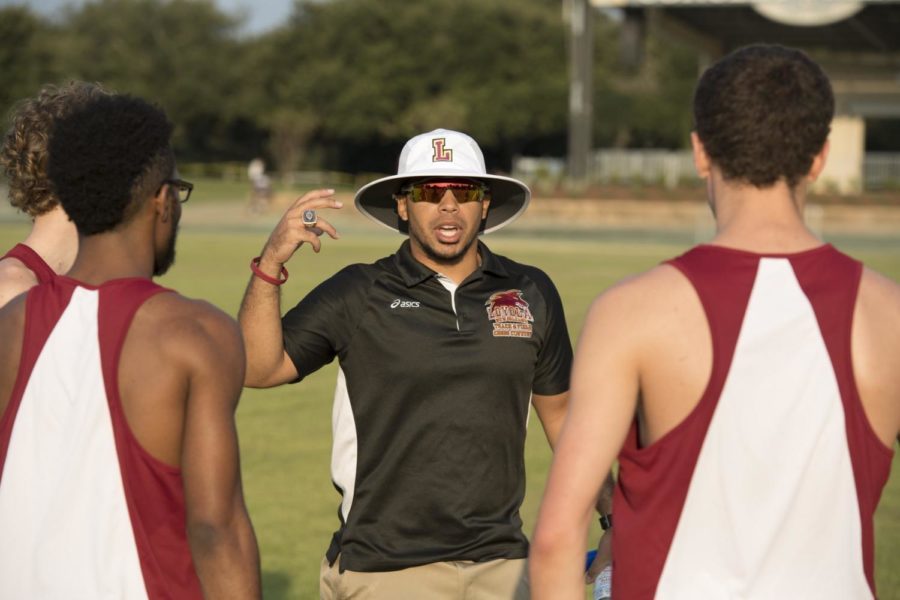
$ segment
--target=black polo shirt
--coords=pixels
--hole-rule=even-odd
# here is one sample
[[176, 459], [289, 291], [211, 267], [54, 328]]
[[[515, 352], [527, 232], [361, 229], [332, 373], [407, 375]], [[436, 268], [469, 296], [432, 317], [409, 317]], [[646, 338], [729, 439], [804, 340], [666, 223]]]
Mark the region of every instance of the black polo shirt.
[[528, 544], [518, 515], [525, 489], [524, 445], [531, 393], [549, 396], [568, 391], [572, 352], [559, 294], [543, 271], [494, 254], [479, 242], [481, 266], [455, 289], [451, 282], [414, 260], [407, 240], [397, 253], [371, 264], [350, 265], [317, 287], [283, 317], [284, 345], [302, 378], [338, 357], [340, 370], [334, 399], [332, 477], [343, 498], [339, 513], [341, 524], [326, 555], [332, 563], [340, 552], [340, 570], [383, 571], [442, 561], [527, 557]]

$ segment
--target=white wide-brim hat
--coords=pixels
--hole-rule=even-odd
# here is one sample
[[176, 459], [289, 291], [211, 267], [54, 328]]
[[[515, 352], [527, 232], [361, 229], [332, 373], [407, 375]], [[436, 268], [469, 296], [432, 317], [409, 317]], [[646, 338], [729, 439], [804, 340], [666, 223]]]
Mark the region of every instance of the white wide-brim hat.
[[436, 177], [464, 178], [482, 181], [489, 187], [490, 203], [488, 214], [482, 226], [483, 233], [493, 232], [513, 221], [526, 209], [531, 197], [530, 189], [523, 183], [513, 178], [487, 174], [482, 151], [472, 137], [460, 132], [443, 129], [436, 129], [430, 132], [415, 136], [405, 144], [400, 155], [397, 175], [385, 177], [372, 182], [359, 189], [355, 197], [355, 205], [366, 216], [396, 231], [407, 233], [407, 223], [398, 217], [394, 196], [407, 182]]

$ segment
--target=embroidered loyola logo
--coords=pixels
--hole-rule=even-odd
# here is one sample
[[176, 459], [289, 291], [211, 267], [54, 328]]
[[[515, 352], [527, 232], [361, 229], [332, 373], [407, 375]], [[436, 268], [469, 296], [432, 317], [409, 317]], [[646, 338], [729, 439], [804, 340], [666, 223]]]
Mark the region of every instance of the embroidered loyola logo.
[[532, 323], [534, 319], [529, 307], [529, 303], [524, 299], [522, 290], [513, 289], [492, 294], [485, 304], [489, 320], [493, 322], [493, 337], [514, 337], [531, 338], [533, 330]]
[[446, 138], [432, 138], [433, 155], [432, 160], [434, 162], [452, 162], [453, 158], [453, 150], [446, 147]]

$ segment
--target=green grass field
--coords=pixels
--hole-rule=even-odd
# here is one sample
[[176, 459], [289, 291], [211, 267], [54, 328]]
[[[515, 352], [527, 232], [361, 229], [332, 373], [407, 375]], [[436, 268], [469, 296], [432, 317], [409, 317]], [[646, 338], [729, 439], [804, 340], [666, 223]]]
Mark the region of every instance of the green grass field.
[[[336, 368], [331, 364], [298, 385], [269, 390], [245, 390], [238, 413], [245, 492], [261, 548], [266, 599], [316, 599], [320, 561], [336, 525], [339, 496], [330, 482], [331, 404]], [[543, 268], [555, 281], [563, 297], [573, 341], [577, 338], [585, 312], [592, 298], [616, 280], [649, 267], [687, 247], [691, 241], [658, 243], [650, 236], [612, 241], [602, 232], [570, 239], [562, 231], [550, 236], [517, 231], [514, 224], [509, 233], [501, 232], [485, 238], [492, 250]], [[199, 196], [200, 203], [187, 204], [175, 268], [160, 281], [188, 295], [207, 299], [234, 316], [250, 273], [247, 262], [260, 251], [276, 215], [256, 220], [239, 216], [219, 224], [206, 219], [218, 206]], [[289, 265], [290, 281], [283, 287], [283, 307], [290, 307], [314, 285], [348, 263], [372, 261], [395, 250], [402, 237], [347, 219], [341, 241], [326, 240], [321, 255], [303, 247]], [[892, 477], [885, 490], [876, 518], [877, 576], [881, 599], [900, 599], [900, 459], [894, 458]], [[537, 420], [532, 419], [526, 451], [528, 473], [527, 492], [522, 511], [526, 532], [531, 533], [551, 456]], [[900, 281], [900, 238], [892, 241], [842, 240], [837, 245]], [[21, 218], [0, 217], [0, 249], [6, 249], [25, 235], [28, 226]], [[204, 218], [189, 219], [192, 210]], [[835, 514], [834, 519], [853, 517]]]

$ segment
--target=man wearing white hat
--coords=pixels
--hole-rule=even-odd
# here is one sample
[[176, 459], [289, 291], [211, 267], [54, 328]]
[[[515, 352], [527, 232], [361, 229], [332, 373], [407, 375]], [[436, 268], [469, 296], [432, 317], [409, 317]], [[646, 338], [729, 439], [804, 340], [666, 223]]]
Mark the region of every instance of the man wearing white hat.
[[395, 254], [371, 264], [350, 265], [318, 286], [281, 319], [278, 288], [287, 278], [286, 262], [303, 242], [320, 251], [320, 234], [338, 235], [316, 210], [341, 207], [330, 189], [306, 193], [288, 210], [251, 266], [253, 274], [239, 314], [248, 353], [247, 386], [269, 387], [299, 380], [338, 357], [340, 368], [334, 401], [332, 479], [341, 493], [340, 523], [322, 564], [321, 598], [355, 597], [364, 590], [367, 598], [528, 598], [524, 569], [528, 548], [519, 515], [525, 484], [523, 453], [529, 402], [533, 403], [551, 445], [555, 440], [567, 406], [571, 348], [560, 298], [550, 279], [540, 270], [491, 253], [477, 236], [503, 227], [524, 211], [531, 197], [528, 187], [515, 179], [487, 174], [481, 150], [471, 136], [440, 129], [411, 138], [402, 150], [397, 175], [376, 180], [357, 191], [356, 207], [375, 221], [410, 236]]

